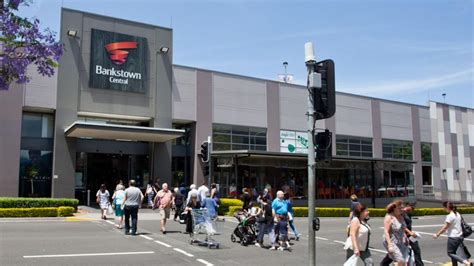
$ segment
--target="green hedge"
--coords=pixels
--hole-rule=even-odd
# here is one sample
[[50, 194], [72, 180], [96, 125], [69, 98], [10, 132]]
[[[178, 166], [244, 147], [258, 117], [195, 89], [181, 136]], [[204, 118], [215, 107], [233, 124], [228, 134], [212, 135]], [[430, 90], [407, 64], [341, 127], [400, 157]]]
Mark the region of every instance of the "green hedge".
[[229, 215], [231, 206], [232, 207], [237, 207], [241, 208], [243, 204], [241, 200], [237, 199], [225, 198], [221, 198], [218, 210], [218, 214], [221, 215]]
[[[349, 217], [349, 208], [316, 208], [316, 217]], [[447, 213], [441, 208], [416, 208], [413, 213], [414, 216], [437, 215], [446, 215]], [[308, 207], [294, 207], [294, 217], [307, 217], [308, 213]], [[384, 217], [386, 213], [385, 209], [379, 208], [369, 208], [370, 216], [373, 217]], [[474, 207], [465, 207], [457, 209], [462, 214], [474, 214]]]
[[231, 216], [233, 216], [236, 211], [238, 211], [242, 210], [242, 206], [229, 206], [228, 213], [227, 211], [226, 215]]
[[3, 218], [26, 217], [62, 217], [71, 216], [75, 211], [74, 207], [66, 206], [59, 207], [55, 207], [33, 208], [0, 208], [0, 217]]
[[57, 207], [66, 206], [73, 207], [76, 211], [79, 202], [77, 199], [57, 198], [24, 198], [4, 197], [0, 197], [0, 208], [29, 208], [52, 207]]
[[72, 216], [75, 211], [76, 210], [72, 207], [68, 206], [60, 206], [62, 207], [58, 207], [57, 214], [57, 216], [62, 217]]

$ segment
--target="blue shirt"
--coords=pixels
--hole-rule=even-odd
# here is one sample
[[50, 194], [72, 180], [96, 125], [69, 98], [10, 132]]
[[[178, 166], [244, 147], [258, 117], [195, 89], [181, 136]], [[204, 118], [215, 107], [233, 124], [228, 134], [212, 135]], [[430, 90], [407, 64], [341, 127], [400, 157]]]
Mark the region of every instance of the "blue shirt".
[[286, 200], [287, 204], [287, 208], [288, 212], [292, 214], [293, 216], [293, 212], [292, 203], [290, 200]]
[[216, 212], [217, 205], [214, 199], [208, 198], [204, 198], [201, 203], [201, 207], [206, 208], [210, 217], [213, 218], [217, 215]]
[[286, 215], [288, 212], [288, 204], [285, 200], [281, 200], [277, 198], [272, 202], [272, 208], [275, 212], [277, 214], [282, 215]]

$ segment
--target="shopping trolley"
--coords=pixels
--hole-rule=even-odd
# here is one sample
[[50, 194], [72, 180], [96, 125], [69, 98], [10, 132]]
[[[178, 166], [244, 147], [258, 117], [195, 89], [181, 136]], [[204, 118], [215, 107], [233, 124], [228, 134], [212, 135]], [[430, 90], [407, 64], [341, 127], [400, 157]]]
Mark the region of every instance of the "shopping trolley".
[[[219, 248], [219, 243], [211, 237], [215, 234], [217, 230], [215, 222], [211, 218], [208, 213], [208, 210], [204, 208], [205, 209], [191, 209], [191, 213], [193, 225], [193, 232], [191, 236], [190, 244], [197, 244], [200, 246], [206, 246], [209, 248]], [[206, 235], [204, 240], [199, 240], [199, 235], [201, 233]]]

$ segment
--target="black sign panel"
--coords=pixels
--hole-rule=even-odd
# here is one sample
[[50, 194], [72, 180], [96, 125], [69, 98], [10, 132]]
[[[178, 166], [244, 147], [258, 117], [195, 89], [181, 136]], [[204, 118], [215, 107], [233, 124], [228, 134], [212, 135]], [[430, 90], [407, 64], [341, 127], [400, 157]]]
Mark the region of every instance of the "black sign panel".
[[148, 44], [146, 38], [127, 35], [94, 29], [92, 29], [91, 40], [90, 73], [89, 86], [94, 88], [120, 90], [121, 91], [145, 93], [147, 89], [148, 83], [147, 61], [148, 57]]

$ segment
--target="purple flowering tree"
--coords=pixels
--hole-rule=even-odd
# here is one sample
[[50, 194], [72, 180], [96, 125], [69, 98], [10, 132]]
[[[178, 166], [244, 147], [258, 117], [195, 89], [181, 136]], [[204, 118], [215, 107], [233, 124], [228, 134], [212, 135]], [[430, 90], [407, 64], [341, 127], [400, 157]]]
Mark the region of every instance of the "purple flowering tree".
[[0, 0], [0, 90], [8, 90], [12, 81], [21, 84], [28, 82], [30, 79], [27, 75], [27, 67], [34, 64], [37, 70], [41, 75], [51, 77], [54, 73], [55, 69], [58, 65], [58, 62], [63, 53], [64, 45], [55, 40], [55, 33], [47, 29], [41, 31], [39, 27], [39, 20], [35, 18], [31, 19], [19, 17], [15, 13], [17, 12], [20, 5], [28, 6], [30, 1], [24, 0]]

